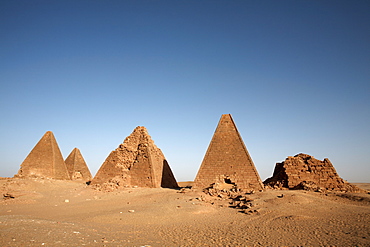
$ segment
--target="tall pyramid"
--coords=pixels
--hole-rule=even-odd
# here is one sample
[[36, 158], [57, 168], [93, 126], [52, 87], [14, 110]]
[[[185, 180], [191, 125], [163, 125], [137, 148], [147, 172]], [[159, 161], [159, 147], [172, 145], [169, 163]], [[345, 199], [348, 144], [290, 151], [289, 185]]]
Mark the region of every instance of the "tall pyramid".
[[72, 180], [80, 180], [89, 181], [93, 178], [88, 167], [79, 149], [78, 148], [74, 148], [65, 161], [66, 166], [70, 176]]
[[44, 135], [28, 155], [21, 165], [19, 170], [17, 176], [22, 177], [40, 177], [57, 179], [64, 180], [69, 180], [70, 178], [62, 155], [55, 138], [51, 131], [47, 131]]
[[116, 150], [112, 151], [106, 159], [93, 179], [91, 184], [115, 183], [119, 186], [134, 186], [156, 188], [160, 187], [173, 188], [177, 188], [178, 185], [172, 172], [161, 150], [154, 144], [145, 127], [139, 126], [132, 132]]
[[264, 188], [261, 180], [252, 160], [242, 139], [230, 114], [223, 114], [219, 122], [194, 182], [194, 188], [206, 188], [214, 184], [231, 184], [236, 186], [241, 189], [250, 189], [259, 190]]

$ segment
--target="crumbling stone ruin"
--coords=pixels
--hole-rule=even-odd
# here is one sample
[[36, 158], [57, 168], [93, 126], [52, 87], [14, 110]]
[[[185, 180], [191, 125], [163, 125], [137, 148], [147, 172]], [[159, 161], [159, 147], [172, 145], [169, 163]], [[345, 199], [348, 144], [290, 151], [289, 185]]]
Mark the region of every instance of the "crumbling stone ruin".
[[326, 191], [328, 190], [350, 192], [361, 192], [362, 190], [342, 179], [337, 173], [330, 160], [326, 158], [322, 161], [316, 159], [312, 156], [301, 153], [294, 156], [290, 156], [284, 161], [276, 164], [272, 177], [265, 180], [264, 185], [274, 188], [297, 189], [301, 189], [315, 191]]
[[212, 186], [222, 186], [237, 187], [238, 189], [251, 190], [263, 190], [263, 184], [256, 169], [252, 160], [242, 139], [230, 114], [222, 115], [209, 146], [194, 182], [194, 188], [199, 188], [203, 189]]
[[178, 185], [172, 172], [161, 150], [154, 144], [145, 127], [141, 127], [139, 126], [131, 133], [117, 149], [111, 152], [91, 182], [92, 185], [99, 185], [107, 189], [115, 189], [123, 186], [132, 186], [156, 188], [160, 187], [171, 188], [177, 188]]
[[92, 176], [88, 167], [79, 149], [78, 148], [74, 148], [69, 155], [65, 161], [66, 166], [69, 173], [69, 175], [72, 180], [76, 180], [91, 181], [92, 177]]
[[51, 131], [47, 131], [44, 135], [28, 155], [24, 161], [23, 161], [19, 170], [15, 177], [33, 177], [48, 178], [64, 180], [70, 180], [70, 177], [59, 147], [53, 134]]
[[[217, 188], [213, 186], [203, 189], [202, 193], [194, 194], [197, 196], [189, 200], [194, 201], [203, 202], [218, 207], [226, 207], [233, 208], [238, 210], [238, 212], [250, 215], [253, 214], [259, 214], [259, 210], [255, 207], [256, 205], [251, 197], [251, 195], [255, 193], [254, 189], [248, 192], [244, 192], [239, 189], [235, 188], [229, 188], [226, 183], [225, 186], [219, 186], [223, 184], [218, 184]], [[181, 188], [177, 193], [192, 193], [193, 191], [189, 188]]]

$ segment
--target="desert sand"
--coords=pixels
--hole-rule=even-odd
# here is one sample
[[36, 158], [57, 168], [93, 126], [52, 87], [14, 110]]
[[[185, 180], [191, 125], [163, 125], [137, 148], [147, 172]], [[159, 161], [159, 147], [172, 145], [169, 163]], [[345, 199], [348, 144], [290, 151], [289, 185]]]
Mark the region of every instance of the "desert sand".
[[[0, 186], [3, 197], [0, 203], [0, 246], [7, 246], [259, 246], [370, 246], [370, 195], [366, 193], [324, 193], [294, 190], [267, 190], [244, 195], [249, 202], [250, 208], [246, 210], [231, 207], [230, 199], [217, 196], [213, 197], [202, 192], [188, 189], [142, 188], [126, 188], [110, 192], [99, 191], [81, 182], [34, 178], [35, 179], [3, 178], [0, 182]], [[370, 184], [355, 184], [364, 189], [369, 190]], [[191, 185], [191, 181], [180, 185]]]

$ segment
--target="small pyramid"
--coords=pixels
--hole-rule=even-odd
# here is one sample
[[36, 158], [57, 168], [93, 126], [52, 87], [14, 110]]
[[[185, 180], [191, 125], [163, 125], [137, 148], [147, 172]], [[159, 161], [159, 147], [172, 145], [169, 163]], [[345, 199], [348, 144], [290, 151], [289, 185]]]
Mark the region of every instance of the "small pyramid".
[[56, 179], [65, 180], [69, 180], [70, 178], [62, 155], [55, 138], [51, 131], [47, 131], [44, 135], [28, 155], [21, 165], [17, 175], [15, 176], [24, 177], [40, 177]]
[[78, 148], [74, 148], [65, 161], [66, 166], [70, 176], [72, 180], [80, 180], [89, 181], [93, 178], [88, 167], [79, 149]]
[[91, 184], [97, 184], [112, 183], [118, 186], [134, 186], [156, 188], [160, 187], [173, 188], [177, 188], [178, 186], [174, 176], [161, 150], [154, 144], [145, 127], [139, 126], [131, 133], [117, 149], [111, 152], [93, 179]]
[[261, 180], [252, 160], [242, 139], [230, 114], [223, 114], [220, 120], [213, 136], [194, 182], [194, 188], [207, 188], [216, 184], [225, 184], [234, 185], [241, 189], [249, 189], [260, 190], [264, 188]]

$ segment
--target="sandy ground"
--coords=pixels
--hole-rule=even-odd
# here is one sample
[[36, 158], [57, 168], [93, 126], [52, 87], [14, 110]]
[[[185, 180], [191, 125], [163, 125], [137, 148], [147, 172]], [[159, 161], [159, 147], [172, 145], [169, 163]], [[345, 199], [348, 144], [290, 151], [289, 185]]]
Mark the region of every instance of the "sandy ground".
[[[360, 194], [324, 193], [301, 191], [277, 191], [269, 190], [245, 196], [252, 204], [251, 213], [247, 214], [238, 209], [230, 207], [229, 200], [216, 197], [205, 196], [203, 192], [187, 190], [181, 194], [180, 190], [166, 189], [129, 188], [108, 193], [95, 190], [81, 182], [34, 179], [0, 179], [0, 187], [3, 197], [0, 202], [0, 246], [258, 246], [370, 246], [370, 195], [365, 193]], [[369, 191], [370, 184], [356, 184]]]

